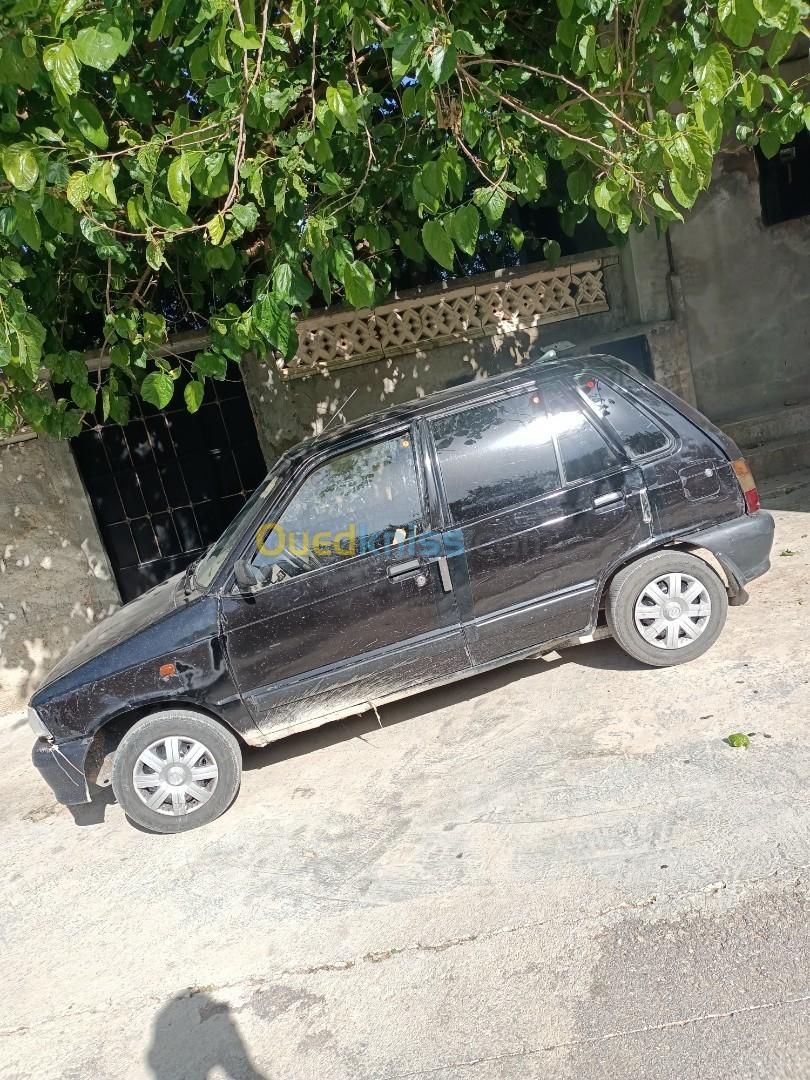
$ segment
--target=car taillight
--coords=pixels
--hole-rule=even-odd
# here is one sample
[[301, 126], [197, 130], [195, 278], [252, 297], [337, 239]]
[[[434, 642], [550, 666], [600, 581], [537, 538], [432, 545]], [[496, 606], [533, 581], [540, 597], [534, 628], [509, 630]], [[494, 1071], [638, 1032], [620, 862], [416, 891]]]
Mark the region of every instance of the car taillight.
[[732, 467], [742, 490], [748, 513], [756, 513], [760, 508], [760, 502], [754, 477], [745, 459], [740, 458], [732, 461]]

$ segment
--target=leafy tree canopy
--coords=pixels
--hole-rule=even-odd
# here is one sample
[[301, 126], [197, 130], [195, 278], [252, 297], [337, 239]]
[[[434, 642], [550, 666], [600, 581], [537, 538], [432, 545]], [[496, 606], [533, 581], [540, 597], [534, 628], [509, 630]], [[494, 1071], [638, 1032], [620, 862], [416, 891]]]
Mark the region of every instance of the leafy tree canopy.
[[[709, 183], [713, 160], [724, 138], [735, 136], [772, 156], [810, 122], [805, 79], [787, 83], [779, 66], [809, 13], [804, 0], [685, 0], [556, 0], [556, 7], [495, 0], [281, 0], [2, 0], [0, 10], [0, 427], [10, 431], [23, 422], [55, 435], [72, 435], [95, 410], [124, 423], [133, 392], [162, 408], [181, 384], [189, 410], [199, 409], [206, 377], [224, 378], [227, 362], [253, 350], [291, 356], [296, 348], [295, 314], [339, 299], [361, 308], [380, 301], [408, 262], [454, 270], [500, 229], [519, 248], [521, 231], [508, 223], [510, 207], [541, 202], [554, 207], [569, 232], [591, 212], [615, 241], [637, 226], [679, 220]], [[187, 361], [166, 352], [167, 333], [181, 325], [210, 328], [210, 347]], [[82, 350], [99, 344], [111, 363], [99, 380], [89, 379]], [[69, 387], [69, 397], [54, 401], [38, 392], [48, 382]], [[544, 253], [553, 261], [559, 249], [549, 238]]]

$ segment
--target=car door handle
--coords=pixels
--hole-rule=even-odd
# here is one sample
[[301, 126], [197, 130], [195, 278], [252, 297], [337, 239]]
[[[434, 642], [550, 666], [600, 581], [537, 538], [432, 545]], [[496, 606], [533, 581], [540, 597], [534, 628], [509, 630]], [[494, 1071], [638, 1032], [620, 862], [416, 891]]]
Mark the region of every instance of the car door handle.
[[624, 493], [619, 491], [615, 491], [593, 498], [593, 508], [597, 509], [624, 501]]
[[[389, 565], [386, 570], [388, 578], [393, 581], [415, 578], [417, 586], [422, 587], [428, 583], [427, 565], [419, 559], [415, 559]], [[437, 564], [443, 592], [449, 593], [453, 591], [452, 581], [446, 556], [440, 556], [435, 559], [431, 559], [428, 564], [433, 562]]]
[[423, 572], [423, 567], [422, 562], [418, 559], [415, 559], [389, 565], [386, 571], [387, 575], [390, 580], [398, 580], [411, 577], [414, 577]]

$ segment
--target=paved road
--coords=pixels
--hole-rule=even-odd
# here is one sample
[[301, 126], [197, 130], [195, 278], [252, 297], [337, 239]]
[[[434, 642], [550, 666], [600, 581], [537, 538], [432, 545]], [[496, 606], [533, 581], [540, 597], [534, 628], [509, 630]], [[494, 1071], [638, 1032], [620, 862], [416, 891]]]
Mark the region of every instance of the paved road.
[[[384, 710], [380, 728], [372, 718], [343, 723], [251, 754], [240, 799], [226, 816], [206, 829], [175, 838], [149, 836], [129, 827], [116, 806], [93, 807], [75, 823], [28, 767], [28, 730], [7, 720], [0, 733], [4, 780], [0, 817], [0, 949], [6, 993], [0, 1011], [0, 1076], [62, 1080], [219, 1077], [480, 1080], [524, 1078], [803, 1078], [810, 1076], [810, 996], [808, 911], [810, 734], [810, 486], [780, 497], [774, 572], [753, 587], [750, 605], [731, 611], [725, 634], [707, 657], [667, 672], [639, 668], [608, 641], [576, 648], [557, 659], [530, 661]], [[730, 749], [722, 739], [733, 731], [753, 732], [749, 751]]]

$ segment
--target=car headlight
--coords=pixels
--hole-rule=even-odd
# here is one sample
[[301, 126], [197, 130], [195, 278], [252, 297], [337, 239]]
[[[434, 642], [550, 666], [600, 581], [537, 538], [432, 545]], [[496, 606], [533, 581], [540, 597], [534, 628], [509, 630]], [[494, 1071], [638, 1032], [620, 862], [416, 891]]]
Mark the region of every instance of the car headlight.
[[27, 714], [30, 727], [36, 735], [48, 738], [50, 737], [50, 733], [34, 708], [28, 706]]

